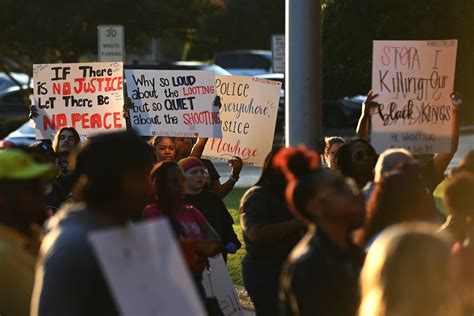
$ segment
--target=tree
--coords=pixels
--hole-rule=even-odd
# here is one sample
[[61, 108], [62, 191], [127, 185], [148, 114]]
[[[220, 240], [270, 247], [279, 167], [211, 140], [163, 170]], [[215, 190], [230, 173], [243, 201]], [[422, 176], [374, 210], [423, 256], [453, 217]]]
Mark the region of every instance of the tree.
[[203, 59], [211, 58], [215, 52], [224, 50], [247, 49], [271, 49], [271, 35], [277, 33], [284, 34], [285, 30], [285, 0], [223, 0], [219, 9], [215, 14], [209, 16], [197, 30], [199, 35], [198, 40], [194, 41], [190, 54], [192, 58]]
[[105, 0], [85, 2], [81, 1], [39, 0], [35, 1], [23, 0], [2, 0], [0, 11], [0, 19], [2, 23], [0, 30], [0, 67], [4, 70], [15, 70], [30, 73], [32, 63], [77, 62], [79, 57], [85, 53], [97, 51], [97, 26], [101, 24], [121, 24], [125, 26], [127, 51], [142, 47], [150, 38], [155, 37], [166, 39], [188, 39], [190, 29], [195, 29], [202, 23], [202, 19], [213, 13], [217, 9], [211, 0], [137, 0], [133, 1], [117, 0]]

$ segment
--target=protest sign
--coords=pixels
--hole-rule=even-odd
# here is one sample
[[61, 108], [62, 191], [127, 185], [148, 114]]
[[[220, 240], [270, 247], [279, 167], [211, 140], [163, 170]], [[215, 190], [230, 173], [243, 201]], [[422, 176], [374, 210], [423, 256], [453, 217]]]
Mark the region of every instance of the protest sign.
[[264, 159], [271, 150], [273, 141], [281, 87], [280, 82], [252, 77], [230, 76], [216, 76], [216, 90], [221, 99], [222, 106], [220, 110], [223, 137], [219, 139], [215, 138], [209, 139], [203, 153], [203, 157], [226, 161], [235, 156], [239, 156], [246, 165], [263, 166]]
[[150, 136], [204, 137], [221, 137], [221, 124], [218, 109], [214, 104], [215, 98], [215, 75], [213, 71], [153, 70], [125, 70], [127, 85], [128, 96], [132, 99], [133, 107], [130, 111], [130, 119], [133, 127], [139, 135]]
[[450, 95], [453, 90], [455, 71], [457, 44], [457, 40], [437, 40], [435, 41], [373, 41], [373, 52], [372, 91], [380, 96], [375, 100], [381, 104], [379, 109], [372, 117], [372, 128], [371, 143], [379, 153], [390, 147], [403, 147], [415, 154], [450, 152], [451, 134], [451, 120], [453, 112]]
[[139, 315], [144, 316], [151, 315], [205, 315], [200, 299], [173, 234], [167, 220], [160, 219], [148, 221], [132, 226], [122, 228], [102, 230], [90, 233], [88, 237], [91, 242], [100, 265], [119, 309], [121, 315]]
[[244, 316], [244, 312], [237, 295], [222, 255], [215, 258], [209, 258], [209, 266], [210, 274], [206, 271], [203, 272], [203, 279], [202, 283], [205, 289], [207, 297], [215, 296], [219, 303], [220, 308], [225, 316]]
[[99, 132], [109, 130], [125, 129], [125, 124], [122, 117], [123, 99], [123, 64], [118, 62], [112, 63], [41, 64], [33, 64], [34, 96], [34, 103], [39, 113], [38, 117], [34, 118], [37, 139], [53, 139], [57, 130], [64, 126], [74, 127], [83, 138]]

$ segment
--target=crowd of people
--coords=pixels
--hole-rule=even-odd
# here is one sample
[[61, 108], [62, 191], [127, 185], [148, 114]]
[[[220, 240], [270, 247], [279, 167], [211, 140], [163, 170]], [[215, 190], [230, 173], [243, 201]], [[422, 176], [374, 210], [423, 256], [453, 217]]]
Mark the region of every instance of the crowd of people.
[[[321, 315], [333, 316], [446, 315], [461, 316], [474, 314], [474, 194], [474, 151], [470, 152], [447, 176], [444, 193], [446, 216], [436, 207], [433, 191], [445, 178], [446, 169], [458, 146], [457, 107], [454, 112], [451, 152], [431, 156], [416, 156], [405, 149], [392, 148], [378, 155], [370, 143], [370, 114], [377, 106], [376, 95], [368, 94], [355, 138], [329, 137], [323, 154], [301, 147], [276, 147], [268, 154], [259, 180], [241, 197], [240, 220], [246, 251], [241, 267], [244, 284], [259, 316]], [[243, 163], [239, 156], [230, 159], [231, 176], [222, 184], [219, 174], [211, 161], [201, 158], [207, 140], [158, 136], [145, 140], [130, 131], [109, 133], [92, 137], [83, 144], [75, 128], [66, 127], [59, 129], [53, 142], [38, 142], [28, 147], [17, 146], [0, 150], [0, 315], [118, 315], [118, 308], [87, 236], [94, 230], [123, 226], [130, 221], [166, 218], [178, 242], [197, 291], [204, 305], [207, 300], [201, 275], [208, 265], [207, 258], [222, 254], [225, 260], [243, 246], [233, 228], [234, 221], [222, 199], [232, 190], [239, 178]]]

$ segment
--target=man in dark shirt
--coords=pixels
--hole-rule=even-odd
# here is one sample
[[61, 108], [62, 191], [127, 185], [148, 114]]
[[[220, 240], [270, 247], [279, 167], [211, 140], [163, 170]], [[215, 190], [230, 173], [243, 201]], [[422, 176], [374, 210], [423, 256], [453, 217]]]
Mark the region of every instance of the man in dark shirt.
[[31, 310], [31, 315], [118, 315], [117, 305], [116, 305], [88, 238], [90, 232], [100, 229], [119, 227], [126, 224], [130, 219], [141, 219], [143, 209], [148, 201], [148, 176], [152, 163], [152, 152], [148, 145], [132, 133], [122, 132], [101, 135], [91, 139], [77, 156], [74, 173], [75, 185], [74, 193], [77, 203], [64, 205], [50, 220], [47, 226], [48, 231], [42, 244], [36, 271]]

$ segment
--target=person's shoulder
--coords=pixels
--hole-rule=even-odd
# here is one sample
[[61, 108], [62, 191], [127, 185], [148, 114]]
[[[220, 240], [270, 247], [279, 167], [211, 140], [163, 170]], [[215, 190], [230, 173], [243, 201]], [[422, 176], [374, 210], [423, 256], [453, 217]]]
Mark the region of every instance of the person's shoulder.
[[295, 247], [290, 254], [288, 258], [289, 264], [295, 266], [297, 271], [306, 271], [302, 273], [311, 272], [306, 270], [311, 268], [309, 267], [314, 267], [322, 263], [323, 256], [320, 250], [320, 245], [317, 236], [313, 233], [310, 230], [300, 241]]
[[184, 204], [182, 207], [183, 213], [188, 214], [195, 220], [199, 222], [204, 221], [205, 219], [205, 217], [201, 211], [194, 206], [189, 204]]
[[156, 204], [150, 204], [146, 206], [143, 212], [144, 219], [145, 218], [151, 218], [160, 217], [162, 216], [162, 212], [161, 211], [157, 206]]
[[104, 228], [112, 227], [111, 222], [104, 216], [99, 213], [89, 210], [80, 204], [71, 204], [65, 206], [56, 214], [51, 218], [47, 225], [48, 230], [43, 240], [40, 252], [41, 256], [47, 259], [60, 257], [62, 260], [68, 257], [75, 258], [80, 258], [87, 253], [92, 251], [91, 245], [88, 239], [88, 234], [93, 231]]
[[244, 204], [249, 202], [253, 200], [267, 195], [268, 191], [265, 187], [261, 186], [253, 186], [246, 191], [242, 197], [241, 202], [241, 206]]
[[194, 205], [188, 204], [183, 204], [182, 209], [184, 211], [187, 213], [196, 214], [202, 215], [202, 214]]

